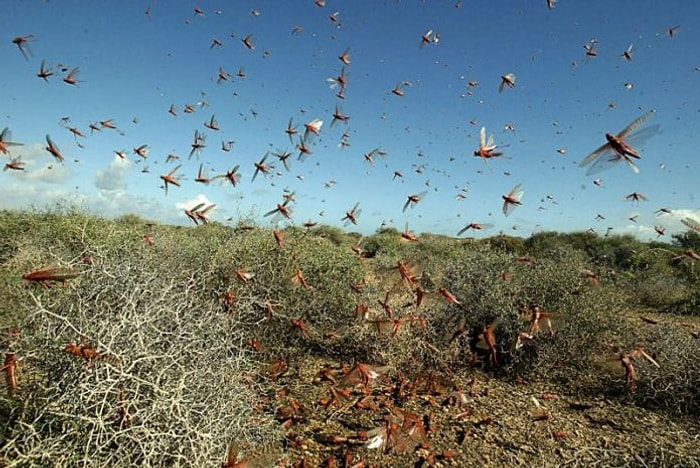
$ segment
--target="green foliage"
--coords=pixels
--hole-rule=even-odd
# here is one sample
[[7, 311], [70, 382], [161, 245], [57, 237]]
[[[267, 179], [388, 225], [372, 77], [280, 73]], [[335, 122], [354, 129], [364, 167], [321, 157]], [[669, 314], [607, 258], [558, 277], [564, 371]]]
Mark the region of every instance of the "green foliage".
[[122, 226], [127, 227], [138, 227], [142, 226], [146, 224], [156, 224], [152, 221], [148, 221], [135, 214], [125, 214], [120, 216], [115, 219], [115, 223]]
[[500, 234], [500, 235], [486, 239], [485, 242], [491, 247], [504, 252], [516, 255], [521, 255], [525, 253], [526, 249], [525, 243], [523, 239], [516, 237], [508, 236], [504, 234]]
[[594, 242], [588, 245], [586, 251], [590, 256], [593, 263], [599, 266], [620, 271], [631, 268], [634, 264], [634, 260], [636, 255], [645, 248], [644, 244], [628, 234], [623, 236], [610, 236], [598, 239]]
[[366, 254], [367, 257], [375, 257], [380, 254], [384, 256], [394, 258], [400, 255], [403, 250], [405, 242], [401, 240], [400, 234], [395, 229], [385, 228], [379, 232], [371, 236], [364, 238], [361, 245]]
[[328, 239], [333, 245], [339, 246], [344, 245], [348, 243], [348, 237], [341, 229], [331, 226], [323, 225], [314, 228], [310, 231], [314, 234], [313, 235], [324, 238]]
[[[307, 235], [287, 235], [282, 249], [277, 246], [271, 233], [260, 231], [241, 234], [220, 245], [210, 256], [211, 262], [207, 267], [213, 274], [209, 286], [216, 297], [223, 298], [228, 292], [236, 296], [230, 311], [250, 326], [250, 338], [260, 339], [269, 356], [287, 355], [306, 352], [312, 347], [325, 347], [323, 335], [330, 331], [340, 332], [352, 319], [353, 294], [350, 285], [362, 281], [363, 270], [358, 258], [349, 247], [341, 248], [335, 245], [333, 239]], [[308, 338], [293, 324], [292, 320], [301, 320], [308, 328]], [[248, 281], [242, 280], [235, 274], [238, 268], [254, 276]], [[307, 287], [292, 280], [300, 271], [307, 283]]]
[[392, 227], [380, 227], [380, 228], [376, 230], [375, 234], [378, 235], [384, 235], [400, 237], [400, 233], [396, 228]]
[[684, 249], [692, 249], [696, 251], [700, 251], [700, 233], [690, 230], [680, 234], [676, 234], [672, 235], [672, 245], [680, 247]]
[[551, 249], [555, 249], [563, 246], [566, 241], [565, 236], [555, 232], [539, 232], [526, 239], [524, 243], [527, 250], [531, 255], [540, 256], [546, 256]]
[[607, 367], [600, 368], [601, 359], [607, 364], [609, 359], [614, 359], [614, 345], [621, 347], [632, 346], [631, 327], [626, 321], [620, 320], [620, 312], [625, 309], [626, 295], [613, 286], [608, 285], [596, 286], [589, 284], [558, 307], [545, 307], [546, 311], [553, 313], [553, 323], [556, 334], [552, 337], [541, 333], [532, 341], [525, 342], [521, 352], [515, 355], [513, 370], [524, 375], [553, 381], [565, 386], [570, 393], [581, 395], [594, 395], [603, 393], [613, 377]]

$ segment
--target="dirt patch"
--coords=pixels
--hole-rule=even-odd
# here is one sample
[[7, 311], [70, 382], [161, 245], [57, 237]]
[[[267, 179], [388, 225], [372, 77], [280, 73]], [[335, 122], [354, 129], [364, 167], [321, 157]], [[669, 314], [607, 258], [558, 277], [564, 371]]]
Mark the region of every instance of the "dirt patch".
[[[410, 379], [390, 370], [367, 384], [349, 385], [340, 379], [352, 369], [346, 364], [309, 357], [292, 366], [269, 387], [268, 404], [261, 411], [272, 411], [286, 430], [284, 466], [328, 466], [334, 460], [336, 466], [373, 466], [377, 467], [428, 466], [700, 466], [700, 427], [696, 422], [675, 419], [667, 415], [600, 398], [579, 399], [566, 394], [565, 390], [544, 383], [532, 382], [507, 383], [478, 370], [467, 376], [415, 376]], [[341, 393], [334, 402], [331, 387]]]

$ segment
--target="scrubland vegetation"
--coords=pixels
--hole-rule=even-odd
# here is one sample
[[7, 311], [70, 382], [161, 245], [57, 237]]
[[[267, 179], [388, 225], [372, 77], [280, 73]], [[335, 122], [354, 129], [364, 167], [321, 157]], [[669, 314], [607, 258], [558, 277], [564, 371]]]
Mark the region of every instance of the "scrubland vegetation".
[[[527, 239], [499, 236], [481, 239], [457, 239], [425, 234], [413, 243], [402, 240], [401, 233], [388, 228], [366, 238], [325, 226], [308, 229], [290, 227], [277, 233], [253, 225], [229, 227], [216, 223], [187, 228], [154, 224], [131, 216], [109, 221], [66, 209], [43, 212], [0, 212], [0, 351], [4, 360], [5, 385], [0, 390], [0, 466], [90, 466], [319, 466], [335, 459], [336, 466], [612, 465], [699, 466], [700, 366], [700, 267], [690, 253], [700, 251], [700, 235], [691, 231], [673, 237], [672, 243], [643, 243], [630, 236], [601, 237], [590, 233], [538, 233]], [[533, 310], [537, 305], [543, 313], [535, 325]]]

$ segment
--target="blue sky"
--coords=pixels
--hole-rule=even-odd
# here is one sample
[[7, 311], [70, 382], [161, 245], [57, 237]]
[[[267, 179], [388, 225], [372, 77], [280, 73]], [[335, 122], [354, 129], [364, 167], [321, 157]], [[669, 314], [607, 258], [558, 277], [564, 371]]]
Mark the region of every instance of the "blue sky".
[[[560, 1], [549, 11], [545, 1], [383, 1], [367, 2], [327, 0], [322, 8], [310, 0], [276, 1], [29, 1], [6, 4], [3, 21], [0, 128], [9, 128], [17, 145], [4, 160], [20, 157], [26, 170], [0, 172], [0, 208], [44, 207], [62, 199], [106, 216], [134, 213], [166, 223], [190, 224], [183, 210], [203, 201], [217, 205], [210, 219], [234, 225], [240, 217], [253, 218], [267, 227], [313, 221], [342, 227], [341, 217], [359, 201], [362, 212], [355, 230], [369, 235], [384, 223], [398, 229], [454, 235], [469, 222], [493, 224], [492, 230], [467, 235], [493, 235], [501, 231], [522, 236], [544, 230], [634, 233], [644, 239], [657, 238], [653, 226], [663, 226], [668, 234], [685, 230], [678, 220], [687, 216], [700, 219], [700, 203], [695, 198], [698, 169], [696, 128], [700, 128], [698, 30], [684, 19], [700, 16], [700, 3], [676, 0]], [[607, 132], [616, 133], [651, 108], [657, 112], [645, 126], [659, 125], [660, 130], [640, 146], [639, 175], [621, 163], [591, 177], [577, 163], [603, 143]], [[300, 162], [284, 131], [290, 118], [300, 127], [316, 118], [325, 121], [319, 134], [309, 145], [313, 153]], [[251, 180], [255, 163], [268, 151], [293, 151], [290, 173], [277, 163], [274, 177]], [[239, 165], [242, 178], [237, 188], [220, 180], [204, 185], [194, 182], [200, 163], [211, 177]], [[483, 125], [505, 154], [486, 162], [474, 156]], [[291, 220], [261, 217], [281, 202], [284, 189], [295, 192]], [[343, 65], [338, 56], [349, 48], [345, 99], [339, 99], [327, 80], [339, 76]], [[502, 198], [516, 184], [523, 184], [522, 204], [507, 217], [501, 212]], [[180, 164], [181, 186], [162, 191], [160, 176]], [[206, 146], [199, 157], [188, 158], [195, 129], [206, 135]], [[44, 148], [48, 133], [66, 157], [59, 165]], [[65, 84], [59, 67], [80, 68], [77, 86]], [[89, 124], [112, 118], [120, 131], [107, 129], [91, 134]], [[498, 92], [501, 75], [515, 73], [516, 87]], [[427, 192], [417, 206], [401, 212], [408, 195]], [[28, 59], [11, 40], [30, 34]], [[42, 60], [55, 72], [46, 83], [36, 76]], [[387, 153], [370, 166], [363, 155], [377, 147]], [[330, 126], [336, 103], [351, 119]], [[439, 35], [439, 42], [418, 47], [428, 29]], [[586, 61], [584, 45], [595, 38], [597, 55]], [[131, 151], [144, 143], [151, 149], [145, 162]], [[222, 130], [213, 132], [202, 125], [214, 115]], [[649, 199], [635, 204], [624, 199], [634, 191]], [[396, 83], [406, 83], [402, 98], [391, 93]], [[233, 77], [217, 84], [219, 67]], [[230, 152], [221, 151], [221, 141], [235, 141]], [[241, 40], [251, 33], [254, 49], [250, 51]], [[77, 127], [86, 137], [77, 139], [66, 127]], [[632, 61], [619, 56], [633, 43]], [[127, 150], [127, 160], [118, 159], [114, 151]], [[671, 214], [654, 215], [659, 208], [671, 208]], [[184, 113], [186, 103], [195, 106], [195, 113]], [[338, 146], [345, 131], [349, 147]], [[165, 163], [169, 153], [181, 159]], [[671, 38], [667, 30], [680, 25]], [[179, 115], [167, 113], [172, 104]]]

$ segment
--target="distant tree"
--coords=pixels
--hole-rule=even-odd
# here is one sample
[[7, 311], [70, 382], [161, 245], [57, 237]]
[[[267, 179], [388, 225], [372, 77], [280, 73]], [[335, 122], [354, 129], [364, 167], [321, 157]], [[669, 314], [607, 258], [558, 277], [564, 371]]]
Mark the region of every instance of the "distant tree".
[[589, 246], [594, 243], [598, 241], [599, 237], [596, 233], [588, 231], [580, 231], [564, 234], [562, 235], [571, 246], [582, 251], [586, 251]]
[[696, 251], [700, 251], [700, 234], [694, 231], [689, 230], [683, 233], [677, 234], [672, 234], [672, 245], [680, 247], [686, 249], [692, 249]]
[[[322, 237], [327, 239], [334, 244], [338, 246], [343, 245], [347, 240], [349, 238], [342, 229], [336, 227], [325, 225], [320, 225], [312, 230], [313, 234], [318, 237]], [[359, 234], [356, 235], [360, 236]]]
[[619, 271], [629, 269], [634, 263], [635, 256], [640, 252], [645, 250], [649, 247], [631, 235], [625, 235], [619, 236], [616, 235], [607, 237], [599, 237], [593, 242], [587, 246], [586, 251], [594, 263], [598, 265], [608, 267]]
[[486, 239], [487, 244], [492, 248], [513, 254], [520, 255], [524, 254], [526, 250], [525, 241], [521, 238], [508, 236], [504, 234], [499, 234], [499, 235], [492, 237]]
[[151, 222], [142, 218], [138, 215], [134, 214], [125, 214], [118, 216], [115, 220], [118, 224], [122, 224], [128, 226], [136, 226], [145, 224]]
[[524, 244], [528, 254], [536, 256], [546, 256], [548, 252], [554, 251], [566, 245], [566, 241], [564, 235], [553, 231], [548, 231], [546, 232], [539, 232], [532, 235], [532, 236], [525, 240]]
[[400, 233], [396, 228], [392, 227], [379, 227], [375, 232], [375, 234], [384, 234], [400, 236]]

